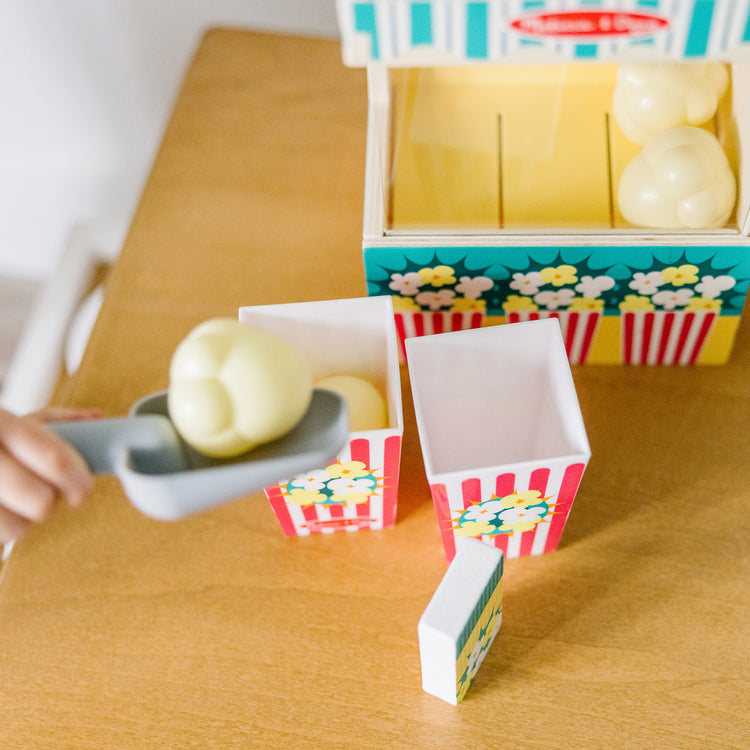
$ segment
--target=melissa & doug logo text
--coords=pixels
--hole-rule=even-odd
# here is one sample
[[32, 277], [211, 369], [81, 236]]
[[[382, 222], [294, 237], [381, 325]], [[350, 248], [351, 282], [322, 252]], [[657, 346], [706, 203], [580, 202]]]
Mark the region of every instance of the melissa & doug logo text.
[[620, 35], [646, 35], [665, 30], [670, 26], [668, 19], [653, 15], [615, 11], [570, 11], [536, 14], [516, 19], [509, 24], [513, 30], [529, 35], [548, 37], [582, 37]]

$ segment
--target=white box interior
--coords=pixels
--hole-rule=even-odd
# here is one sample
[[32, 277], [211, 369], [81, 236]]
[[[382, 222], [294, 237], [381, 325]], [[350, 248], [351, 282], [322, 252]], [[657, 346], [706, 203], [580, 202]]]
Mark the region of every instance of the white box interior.
[[411, 385], [427, 477], [526, 462], [535, 462], [570, 456], [589, 455], [589, 446], [558, 322], [549, 319], [408, 339], [406, 343]]
[[239, 313], [240, 322], [280, 335], [298, 349], [308, 361], [315, 382], [330, 375], [347, 374], [364, 378], [377, 387], [387, 399], [390, 429], [403, 429], [398, 355], [391, 301], [389, 297], [364, 297], [350, 299], [294, 303], [240, 308]]
[[[399, 241], [420, 236], [441, 236], [450, 245], [449, 236], [520, 234], [550, 237], [561, 232], [572, 236], [589, 235], [593, 232], [603, 235], [644, 234], [650, 237], [668, 235], [690, 238], [705, 242], [708, 235], [731, 238], [750, 233], [750, 193], [746, 187], [750, 178], [750, 162], [744, 150], [750, 139], [750, 102], [746, 93], [750, 90], [750, 60], [736, 59], [730, 65], [732, 85], [725, 109], [730, 113], [724, 116], [718, 134], [735, 172], [738, 185], [738, 197], [731, 221], [725, 228], [700, 230], [655, 230], [633, 226], [616, 218], [617, 209], [615, 204], [610, 225], [595, 222], [588, 226], [546, 225], [542, 220], [539, 225], [495, 226], [485, 224], [452, 226], [439, 224], [398, 228], [391, 226], [392, 193], [398, 147], [393, 142], [395, 129], [392, 112], [394, 89], [390, 83], [388, 69], [381, 64], [373, 64], [368, 67], [369, 110], [364, 229], [365, 240], [388, 236]], [[595, 65], [599, 63], [578, 63], [578, 65]], [[610, 189], [616, 191], [616, 182]], [[440, 128], [438, 117], [436, 127]]]

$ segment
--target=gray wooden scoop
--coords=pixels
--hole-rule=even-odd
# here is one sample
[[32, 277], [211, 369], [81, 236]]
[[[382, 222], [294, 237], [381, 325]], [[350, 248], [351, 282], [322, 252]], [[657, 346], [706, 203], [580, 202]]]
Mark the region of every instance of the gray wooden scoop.
[[198, 453], [181, 439], [168, 416], [166, 391], [152, 394], [135, 403], [128, 417], [55, 423], [48, 426], [79, 451], [94, 474], [113, 474], [118, 477], [129, 500], [142, 513], [159, 520], [176, 520], [272, 485], [290, 476], [323, 467], [343, 449], [349, 438], [348, 416], [344, 399], [333, 391], [314, 389], [311, 403], [305, 415], [295, 428], [284, 436], [233, 459], [214, 459]]

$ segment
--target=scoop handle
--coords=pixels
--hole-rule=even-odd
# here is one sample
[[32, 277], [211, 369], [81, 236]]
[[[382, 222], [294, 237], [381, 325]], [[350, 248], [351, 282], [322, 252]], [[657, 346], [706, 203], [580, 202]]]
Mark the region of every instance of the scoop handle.
[[47, 427], [75, 448], [85, 460], [91, 472], [95, 474], [116, 474], [118, 463], [126, 451], [138, 452], [146, 456], [153, 471], [176, 471], [185, 469], [185, 459], [179, 446], [174, 429], [167, 418], [159, 415], [145, 415], [141, 416], [48, 423]]

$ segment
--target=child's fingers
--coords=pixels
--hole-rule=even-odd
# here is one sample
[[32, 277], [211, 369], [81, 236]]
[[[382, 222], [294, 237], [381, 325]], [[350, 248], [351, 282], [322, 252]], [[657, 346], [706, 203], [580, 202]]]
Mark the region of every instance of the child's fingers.
[[67, 503], [73, 506], [79, 505], [93, 492], [93, 478], [83, 459], [70, 445], [32, 418], [19, 418], [5, 413], [0, 421], [0, 445], [10, 457], [14, 458], [30, 472], [58, 492]]
[[79, 421], [91, 419], [98, 419], [102, 417], [102, 413], [99, 409], [87, 408], [74, 408], [51, 406], [43, 409], [32, 415], [43, 422], [68, 421]]
[[21, 518], [36, 522], [44, 520], [50, 515], [56, 501], [58, 494], [55, 488], [37, 476], [5, 451], [0, 450], [0, 503], [4, 509]]

